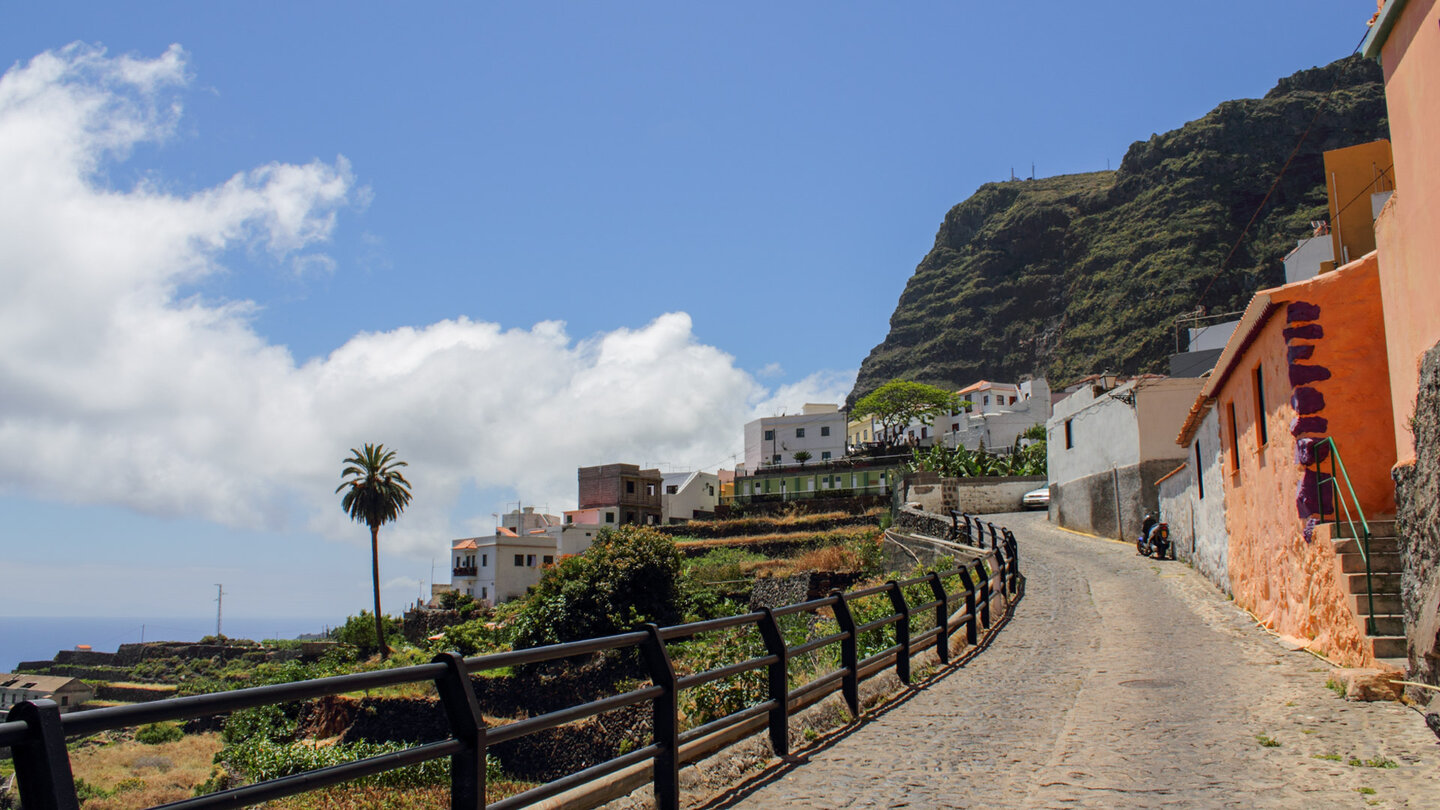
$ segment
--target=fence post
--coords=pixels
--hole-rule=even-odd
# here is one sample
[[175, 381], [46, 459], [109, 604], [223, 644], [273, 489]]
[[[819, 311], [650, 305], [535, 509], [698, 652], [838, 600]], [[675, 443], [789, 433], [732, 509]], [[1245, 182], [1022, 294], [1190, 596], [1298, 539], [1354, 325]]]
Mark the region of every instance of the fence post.
[[452, 735], [466, 745], [466, 751], [451, 756], [451, 810], [481, 810], [485, 807], [487, 750], [483, 715], [475, 695], [463, 657], [453, 652], [445, 652], [435, 656], [431, 662], [446, 664], [446, 672], [434, 681], [436, 689]]
[[999, 543], [995, 524], [992, 522], [986, 522], [989, 527], [991, 543], [991, 548], [998, 548]]
[[895, 612], [900, 615], [900, 621], [896, 623], [896, 640], [899, 647], [896, 660], [896, 672], [902, 683], [907, 685], [911, 684], [911, 667], [910, 644], [911, 640], [910, 609], [903, 593], [903, 589], [896, 580], [891, 580], [887, 582], [889, 596]]
[[53, 700], [42, 699], [21, 703], [11, 708], [7, 720], [25, 722], [30, 729], [26, 741], [11, 747], [22, 804], [28, 810], [79, 810], [71, 766], [65, 742], [58, 705]]
[[936, 620], [939, 630], [936, 643], [937, 656], [942, 665], [949, 663], [949, 597], [944, 587], [943, 580], [938, 572], [932, 572], [929, 577], [929, 582], [934, 597], [941, 602], [936, 608]]
[[992, 548], [992, 552], [994, 556], [996, 569], [999, 576], [998, 589], [1000, 594], [1007, 597], [1007, 605], [1009, 601], [1008, 597], [1009, 591], [1009, 569], [1006, 556], [1000, 543], [995, 543]]
[[1018, 569], [1018, 544], [1012, 532], [1008, 528], [1003, 530], [1006, 548], [1010, 563], [1010, 585], [1012, 593], [1018, 594], [1020, 577]]
[[964, 541], [966, 545], [976, 545], [971, 524], [971, 516], [967, 513], [962, 513], [960, 517], [964, 520], [963, 535]]
[[648, 623], [643, 626], [649, 637], [641, 645], [642, 654], [650, 670], [652, 683], [662, 688], [663, 694], [654, 700], [652, 725], [655, 744], [659, 749], [655, 756], [653, 776], [655, 804], [658, 810], [678, 810], [680, 805], [679, 784], [678, 693], [674, 668], [656, 623]]
[[975, 560], [976, 575], [978, 580], [980, 618], [986, 630], [991, 627], [990, 606], [991, 597], [990, 576], [987, 572], [984, 559]]
[[765, 606], [762, 610], [764, 615], [757, 626], [769, 654], [777, 656], [779, 660], [768, 667], [768, 687], [769, 699], [777, 704], [769, 712], [768, 725], [769, 737], [774, 755], [781, 757], [789, 756], [788, 722], [789, 718], [788, 693], [788, 651], [780, 628], [771, 608]]
[[858, 674], [858, 641], [853, 617], [842, 592], [835, 590], [830, 595], [837, 600], [833, 609], [837, 624], [844, 635], [841, 641], [842, 695], [854, 719], [859, 719]]
[[958, 570], [961, 582], [965, 590], [965, 600], [967, 617], [966, 626], [966, 636], [967, 644], [973, 647], [978, 641], [977, 612], [975, 585], [972, 581], [970, 568], [962, 565]]

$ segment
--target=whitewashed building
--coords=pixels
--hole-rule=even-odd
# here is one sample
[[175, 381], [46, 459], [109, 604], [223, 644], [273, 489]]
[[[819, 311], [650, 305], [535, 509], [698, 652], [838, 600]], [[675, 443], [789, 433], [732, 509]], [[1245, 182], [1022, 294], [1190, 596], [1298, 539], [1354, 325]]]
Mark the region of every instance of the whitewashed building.
[[663, 474], [661, 495], [662, 511], [665, 523], [672, 524], [713, 517], [720, 496], [720, 477], [714, 473], [694, 471]]
[[806, 460], [818, 462], [837, 460], [846, 455], [847, 423], [845, 414], [834, 404], [804, 404], [801, 414], [761, 418], [747, 423], [744, 428], [745, 469], [752, 474], [766, 467], [799, 464], [794, 455], [803, 451], [809, 454]]

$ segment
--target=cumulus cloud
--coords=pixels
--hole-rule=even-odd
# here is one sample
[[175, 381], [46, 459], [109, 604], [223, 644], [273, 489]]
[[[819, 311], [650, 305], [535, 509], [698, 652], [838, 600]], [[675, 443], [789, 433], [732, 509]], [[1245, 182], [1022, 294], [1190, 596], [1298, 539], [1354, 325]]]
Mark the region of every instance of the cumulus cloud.
[[488, 487], [512, 487], [528, 501], [561, 506], [573, 502], [576, 466], [624, 460], [728, 458], [738, 450], [741, 424], [755, 414], [844, 397], [854, 374], [819, 374], [770, 393], [723, 351], [696, 341], [688, 314], [671, 312], [638, 327], [575, 339], [556, 321], [521, 329], [457, 318], [419, 327], [356, 335], [327, 356], [302, 363], [252, 330], [253, 303], [200, 301], [186, 287], [219, 270], [222, 255], [238, 247], [264, 253], [300, 274], [344, 272], [323, 252], [342, 210], [365, 202], [348, 161], [272, 164], [239, 172], [218, 186], [187, 194], [167, 193], [147, 183], [120, 190], [107, 184], [103, 171], [139, 144], [167, 139], [180, 115], [179, 96], [188, 79], [184, 53], [177, 45], [158, 58], [110, 57], [102, 49], [77, 45], [39, 57], [0, 76], [0, 279], [7, 293], [0, 300], [0, 491], [124, 507], [155, 515], [197, 517], [241, 527], [304, 526], [331, 536], [354, 536], [332, 493], [347, 449], [380, 440], [407, 459], [416, 498], [386, 545], [428, 551], [454, 532], [452, 511], [463, 494]]

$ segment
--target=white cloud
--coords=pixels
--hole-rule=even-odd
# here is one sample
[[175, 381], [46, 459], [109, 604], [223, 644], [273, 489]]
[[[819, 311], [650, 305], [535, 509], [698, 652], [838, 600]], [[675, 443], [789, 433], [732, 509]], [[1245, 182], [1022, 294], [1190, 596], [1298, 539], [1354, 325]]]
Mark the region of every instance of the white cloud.
[[145, 185], [119, 190], [106, 185], [102, 170], [137, 144], [164, 140], [176, 124], [187, 65], [178, 45], [157, 59], [113, 58], [98, 49], [78, 45], [43, 55], [0, 76], [0, 296], [0, 491], [81, 503], [113, 504], [154, 515], [198, 517], [242, 528], [305, 525], [333, 537], [356, 537], [333, 493], [346, 451], [369, 441], [382, 441], [408, 462], [416, 500], [386, 540], [390, 549], [432, 552], [438, 539], [455, 536], [451, 513], [463, 492], [511, 486], [530, 503], [573, 503], [576, 466], [625, 460], [727, 458], [736, 451], [742, 423], [754, 412], [842, 398], [855, 374], [818, 374], [770, 394], [719, 349], [696, 342], [688, 314], [669, 312], [642, 326], [575, 340], [558, 321], [515, 330], [459, 317], [420, 327], [356, 335], [326, 357], [298, 365], [289, 352], [258, 335], [247, 322], [253, 303], [200, 301], [185, 286], [218, 270], [221, 255], [238, 247], [260, 251], [301, 274], [345, 272], [323, 253], [339, 211], [365, 201], [347, 161], [271, 164], [239, 173], [223, 184], [183, 196]]
[[798, 381], [780, 386], [772, 392], [765, 392], [758, 397], [752, 407], [750, 418], [799, 413], [806, 403], [842, 405], [854, 385], [858, 373], [857, 369], [844, 371], [817, 371]]

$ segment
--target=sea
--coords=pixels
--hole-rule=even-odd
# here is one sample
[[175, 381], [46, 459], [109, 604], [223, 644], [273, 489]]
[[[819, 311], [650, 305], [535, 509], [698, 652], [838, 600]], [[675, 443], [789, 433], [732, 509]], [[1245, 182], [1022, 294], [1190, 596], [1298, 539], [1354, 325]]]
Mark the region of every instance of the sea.
[[[11, 672], [20, 661], [51, 660], [57, 651], [72, 649], [78, 645], [88, 645], [95, 651], [114, 652], [120, 644], [147, 641], [196, 641], [216, 631], [215, 616], [191, 618], [161, 617], [113, 617], [91, 618], [53, 617], [0, 617], [0, 672]], [[249, 618], [223, 617], [221, 628], [226, 637], [258, 640], [273, 639], [293, 639], [305, 634], [318, 634], [344, 622], [343, 617]]]

